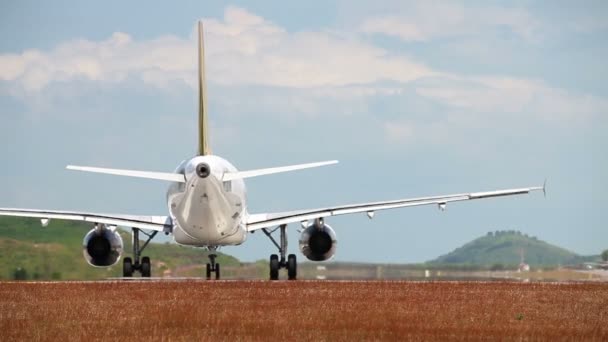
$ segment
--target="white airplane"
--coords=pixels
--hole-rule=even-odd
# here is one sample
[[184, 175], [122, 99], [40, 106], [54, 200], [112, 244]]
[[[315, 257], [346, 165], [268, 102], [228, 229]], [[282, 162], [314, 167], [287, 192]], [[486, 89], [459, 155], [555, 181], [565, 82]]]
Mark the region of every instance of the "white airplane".
[[[416, 198], [336, 206], [316, 209], [274, 213], [248, 214], [244, 179], [261, 176], [323, 166], [338, 163], [330, 161], [247, 171], [239, 171], [228, 161], [212, 154], [209, 148], [204, 56], [203, 24], [198, 22], [199, 73], [199, 138], [198, 155], [181, 163], [173, 173], [152, 172], [77, 166], [66, 166], [71, 170], [153, 179], [170, 182], [167, 194], [168, 216], [142, 216], [47, 210], [0, 208], [0, 215], [39, 218], [44, 227], [52, 219], [86, 221], [95, 226], [83, 239], [83, 253], [87, 262], [93, 266], [104, 267], [114, 265], [119, 261], [123, 248], [122, 238], [116, 231], [117, 226], [131, 228], [133, 240], [133, 257], [123, 258], [123, 275], [130, 278], [136, 270], [143, 277], [151, 277], [151, 265], [149, 257], [141, 257], [143, 250], [159, 231], [172, 235], [177, 244], [206, 248], [210, 251], [206, 271], [207, 280], [214, 272], [216, 280], [220, 278], [220, 264], [215, 262], [217, 247], [243, 244], [248, 234], [260, 230], [266, 234], [278, 249], [279, 254], [270, 255], [270, 280], [278, 280], [280, 268], [286, 268], [289, 280], [296, 279], [297, 273], [296, 255], [290, 254], [286, 257], [287, 247], [286, 228], [289, 223], [300, 223], [303, 229], [299, 242], [300, 251], [311, 261], [322, 261], [330, 259], [335, 254], [337, 243], [335, 231], [324, 221], [331, 216], [364, 213], [371, 219], [376, 211], [390, 209], [426, 205], [437, 205], [442, 211], [451, 202], [524, 194], [534, 191], [545, 190], [545, 186]], [[147, 236], [145, 243], [140, 246], [139, 232]], [[278, 243], [272, 235], [277, 229], [281, 233]]]
[[595, 269], [608, 270], [608, 262], [604, 261], [600, 262], [586, 262], [582, 264], [588, 268], [593, 269]]

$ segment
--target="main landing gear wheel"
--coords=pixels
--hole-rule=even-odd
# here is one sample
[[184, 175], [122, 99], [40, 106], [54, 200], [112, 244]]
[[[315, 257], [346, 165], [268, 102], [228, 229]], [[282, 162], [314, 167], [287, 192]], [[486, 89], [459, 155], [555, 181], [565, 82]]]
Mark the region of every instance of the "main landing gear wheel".
[[123, 260], [123, 277], [132, 277], [133, 275], [133, 268], [132, 259], [129, 257], [125, 257]]
[[211, 262], [206, 264], [206, 279], [209, 280], [211, 279], [211, 273], [215, 273], [215, 279], [218, 280], [220, 279], [220, 264], [215, 262], [217, 255], [212, 253], [208, 255], [210, 261]]
[[272, 254], [270, 257], [270, 280], [278, 280], [279, 276], [279, 271], [280, 267], [279, 260], [278, 256], [276, 254]]
[[151, 262], [149, 257], [145, 257], [141, 258], [141, 263], [140, 260], [141, 254], [150, 241], [152, 240], [157, 233], [157, 230], [150, 234], [144, 232], [142, 233], [149, 237], [140, 249], [140, 244], [139, 237], [140, 229], [136, 228], [132, 228], [133, 242], [133, 254], [134, 260], [130, 257], [125, 257], [123, 260], [123, 277], [132, 277], [134, 272], [139, 271], [142, 277], [151, 277]]
[[140, 272], [141, 272], [142, 277], [151, 277], [151, 265], [150, 258], [148, 257], [143, 257], [142, 259]]
[[276, 254], [272, 254], [270, 257], [269, 267], [270, 271], [270, 280], [279, 280], [279, 270], [283, 268], [287, 269], [288, 277], [289, 280], [295, 280], [297, 277], [297, 262], [295, 254], [290, 254], [286, 259], [287, 242], [286, 229], [286, 225], [282, 225], [278, 228], [280, 231], [280, 244], [272, 237], [272, 233], [277, 230], [269, 231], [264, 228], [262, 230], [274, 244], [278, 248], [280, 256]]
[[296, 255], [294, 254], [290, 254], [289, 256], [288, 254], [287, 265], [288, 279], [291, 280], [295, 280], [297, 276], [297, 264]]

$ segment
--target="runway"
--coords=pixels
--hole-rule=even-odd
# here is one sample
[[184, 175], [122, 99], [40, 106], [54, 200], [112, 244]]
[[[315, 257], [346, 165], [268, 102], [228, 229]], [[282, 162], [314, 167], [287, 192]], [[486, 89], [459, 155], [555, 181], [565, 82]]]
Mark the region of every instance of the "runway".
[[547, 339], [608, 340], [608, 284], [594, 282], [576, 283], [429, 281], [234, 281], [209, 281], [198, 279], [181, 278], [177, 279], [123, 280], [113, 279], [89, 282], [0, 282], [0, 326], [5, 340], [83, 340], [88, 339], [119, 340], [270, 340], [343, 340], [464, 339]]

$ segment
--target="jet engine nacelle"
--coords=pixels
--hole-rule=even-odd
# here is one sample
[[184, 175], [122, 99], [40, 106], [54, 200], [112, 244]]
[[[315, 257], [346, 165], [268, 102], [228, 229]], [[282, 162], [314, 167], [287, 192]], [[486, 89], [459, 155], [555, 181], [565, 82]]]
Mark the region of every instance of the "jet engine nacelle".
[[86, 234], [83, 240], [83, 254], [86, 260], [90, 265], [98, 267], [105, 267], [114, 265], [119, 261], [123, 248], [123, 241], [120, 235], [113, 229], [102, 226], [100, 227], [96, 227]]
[[336, 234], [332, 228], [321, 220], [315, 220], [315, 222], [309, 224], [302, 233], [299, 240], [299, 247], [302, 254], [312, 261], [324, 261], [332, 258], [336, 251], [337, 243]]

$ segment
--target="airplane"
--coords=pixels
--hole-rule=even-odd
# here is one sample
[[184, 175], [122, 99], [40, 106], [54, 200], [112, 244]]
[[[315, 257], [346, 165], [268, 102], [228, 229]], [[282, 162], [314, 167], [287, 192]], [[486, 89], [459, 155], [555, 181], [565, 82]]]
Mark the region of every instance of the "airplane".
[[602, 262], [584, 262], [583, 265], [588, 268], [591, 269], [595, 269], [608, 270], [608, 262], [604, 261]]
[[[330, 216], [364, 213], [371, 219], [376, 211], [435, 204], [441, 210], [445, 210], [448, 203], [471, 200], [524, 194], [545, 189], [545, 185], [513, 189], [434, 196], [335, 206], [322, 208], [284, 212], [250, 214], [247, 209], [245, 179], [267, 175], [337, 164], [336, 160], [279, 167], [242, 171], [238, 171], [230, 162], [212, 153], [209, 145], [207, 100], [205, 76], [203, 23], [198, 21], [198, 91], [199, 103], [198, 134], [198, 154], [180, 163], [173, 173], [155, 172], [68, 165], [67, 169], [71, 170], [150, 179], [169, 182], [167, 196], [168, 215], [154, 216], [144, 216], [49, 210], [0, 208], [0, 215], [38, 218], [45, 227], [51, 219], [84, 221], [92, 224], [93, 228], [83, 238], [83, 255], [89, 264], [96, 267], [107, 267], [119, 263], [123, 250], [123, 240], [116, 230], [118, 226], [130, 228], [133, 240], [132, 257], [123, 257], [123, 277], [131, 277], [137, 272], [142, 277], [151, 277], [151, 258], [141, 255], [149, 242], [160, 232], [171, 235], [177, 244], [205, 248], [209, 251], [206, 267], [206, 278], [220, 279], [220, 265], [216, 260], [216, 250], [222, 246], [240, 245], [245, 242], [248, 234], [261, 230], [278, 249], [278, 254], [271, 254], [269, 262], [271, 280], [278, 280], [280, 269], [286, 269], [288, 280], [297, 279], [297, 261], [295, 253], [287, 255], [287, 224], [300, 223], [302, 228], [299, 244], [300, 252], [310, 261], [325, 261], [333, 257], [336, 251], [337, 241], [336, 233], [326, 221]], [[140, 246], [140, 233], [148, 237]], [[280, 237], [278, 242], [273, 235], [278, 229]]]

